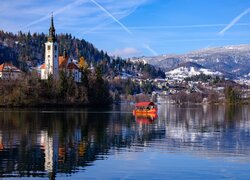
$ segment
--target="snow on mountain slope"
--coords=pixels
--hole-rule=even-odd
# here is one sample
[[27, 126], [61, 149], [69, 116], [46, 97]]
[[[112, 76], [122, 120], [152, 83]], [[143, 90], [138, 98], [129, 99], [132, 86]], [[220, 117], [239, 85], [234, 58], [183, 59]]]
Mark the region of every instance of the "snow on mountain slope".
[[207, 69], [202, 66], [201, 66], [198, 64], [190, 62], [186, 62], [188, 63], [181, 64], [179, 67], [167, 72], [166, 73], [166, 77], [171, 79], [175, 79], [182, 80], [188, 77], [189, 77], [202, 74], [213, 76], [220, 76], [224, 75], [222, 73], [218, 71], [214, 71], [209, 69]]
[[250, 73], [250, 45], [246, 44], [241, 45], [235, 45], [219, 47], [209, 48], [203, 49], [180, 55], [164, 55], [153, 57], [143, 57], [143, 60], [149, 63], [169, 71], [178, 67], [180, 63], [187, 62], [192, 62], [197, 63], [201, 65], [207, 69], [211, 69], [213, 71], [218, 71], [226, 75], [230, 74], [230, 77], [241, 77], [245, 75]]

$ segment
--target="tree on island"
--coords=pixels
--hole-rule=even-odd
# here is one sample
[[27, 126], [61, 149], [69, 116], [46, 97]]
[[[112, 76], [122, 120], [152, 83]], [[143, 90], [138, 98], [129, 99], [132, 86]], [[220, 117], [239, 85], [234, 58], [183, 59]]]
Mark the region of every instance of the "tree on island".
[[99, 65], [97, 68], [96, 66], [95, 77], [91, 79], [90, 84], [88, 96], [90, 104], [94, 106], [100, 106], [107, 105], [112, 103], [112, 98], [109, 92], [109, 89], [108, 84], [102, 77], [101, 71]]
[[29, 74], [24, 78], [20, 80], [14, 81], [8, 81], [0, 80], [0, 106], [56, 106], [60, 105], [71, 106], [88, 105], [97, 106], [101, 106], [108, 105], [112, 103], [112, 98], [109, 92], [109, 88], [108, 84], [102, 77], [101, 73], [97, 68], [96, 72], [94, 76], [90, 73], [83, 76], [83, 83], [77, 83], [73, 80], [73, 76], [67, 76], [65, 71], [61, 71], [59, 80], [52, 79], [52, 76], [47, 79], [49, 80], [40, 80], [38, 76], [33, 74]]

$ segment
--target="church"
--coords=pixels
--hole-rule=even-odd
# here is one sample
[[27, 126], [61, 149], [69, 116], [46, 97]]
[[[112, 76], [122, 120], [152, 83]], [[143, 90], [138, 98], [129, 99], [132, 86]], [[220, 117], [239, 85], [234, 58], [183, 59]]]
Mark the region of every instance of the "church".
[[64, 51], [63, 56], [59, 56], [59, 48], [58, 44], [56, 40], [55, 27], [54, 28], [53, 14], [51, 18], [51, 23], [49, 31], [48, 41], [45, 44], [45, 63], [41, 65], [41, 79], [45, 80], [49, 78], [50, 75], [54, 78], [52, 79], [59, 79], [59, 73], [60, 71], [64, 71], [67, 75], [67, 77], [72, 76], [75, 82], [81, 82], [81, 72], [77, 64], [73, 62], [73, 60], [69, 58], [67, 54], [65, 48]]

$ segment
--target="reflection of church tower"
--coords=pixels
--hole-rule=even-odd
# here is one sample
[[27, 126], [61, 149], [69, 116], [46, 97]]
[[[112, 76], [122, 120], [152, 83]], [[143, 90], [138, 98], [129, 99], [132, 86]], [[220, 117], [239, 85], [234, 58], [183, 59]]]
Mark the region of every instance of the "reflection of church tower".
[[41, 79], [48, 79], [49, 75], [51, 75], [54, 77], [52, 78], [58, 79], [59, 75], [58, 57], [58, 45], [56, 41], [55, 29], [54, 27], [53, 16], [52, 14], [51, 21], [51, 25], [49, 31], [49, 35], [48, 40], [45, 44], [45, 63], [41, 73]]
[[0, 130], [0, 151], [4, 149], [3, 141], [2, 132]]
[[45, 158], [44, 166], [46, 171], [49, 173], [49, 176], [53, 175], [56, 172], [58, 160], [58, 139], [56, 135], [50, 136], [49, 136], [47, 131], [42, 131], [41, 134], [41, 144], [44, 150]]

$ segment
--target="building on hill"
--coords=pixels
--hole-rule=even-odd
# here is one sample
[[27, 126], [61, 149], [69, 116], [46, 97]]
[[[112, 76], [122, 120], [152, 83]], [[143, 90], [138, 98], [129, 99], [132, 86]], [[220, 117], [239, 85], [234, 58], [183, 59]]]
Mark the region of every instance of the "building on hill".
[[0, 65], [0, 79], [5, 80], [13, 80], [20, 79], [22, 77], [23, 73], [23, 72], [12, 64], [8, 63], [4, 63]]
[[78, 65], [73, 62], [68, 56], [66, 52], [66, 50], [64, 50], [63, 56], [58, 56], [58, 45], [56, 41], [55, 28], [54, 29], [53, 15], [51, 18], [51, 25], [49, 31], [49, 35], [48, 40], [45, 44], [45, 62], [41, 67], [41, 79], [47, 80], [50, 75], [52, 75], [54, 79], [58, 79], [59, 77], [59, 71], [64, 71], [69, 76], [73, 76], [75, 82], [81, 82], [81, 73], [79, 68]]
[[65, 49], [64, 48], [63, 56], [59, 56], [59, 71], [63, 71], [66, 72], [67, 76], [72, 76], [75, 82], [81, 82], [81, 75], [82, 75], [80, 70], [78, 66], [78, 64], [75, 64], [72, 59], [69, 58], [67, 54]]

